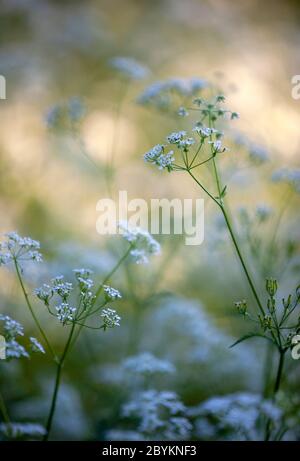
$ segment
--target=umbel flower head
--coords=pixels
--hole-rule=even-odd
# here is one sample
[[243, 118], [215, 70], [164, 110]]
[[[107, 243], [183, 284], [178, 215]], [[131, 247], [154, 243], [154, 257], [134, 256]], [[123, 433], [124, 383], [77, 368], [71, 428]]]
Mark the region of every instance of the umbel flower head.
[[64, 102], [58, 103], [49, 108], [45, 116], [45, 121], [48, 128], [52, 130], [65, 128], [68, 127], [78, 125], [79, 123], [84, 117], [86, 113], [86, 108], [82, 100], [79, 97], [75, 96]]
[[144, 154], [144, 160], [147, 162], [157, 165], [160, 170], [165, 169], [169, 171], [173, 170], [172, 169], [172, 164], [174, 161], [173, 151], [172, 150], [166, 153], [165, 152], [165, 146], [161, 144], [158, 144]]
[[135, 59], [130, 57], [115, 57], [109, 60], [110, 67], [124, 75], [127, 78], [134, 80], [140, 80], [146, 78], [150, 73], [149, 69], [143, 65]]
[[[16, 359], [24, 357], [29, 359], [29, 353], [23, 345], [18, 342], [17, 338], [21, 336], [22, 338], [24, 335], [24, 329], [22, 325], [18, 322], [7, 315], [0, 314], [0, 322], [2, 323], [2, 327], [0, 330], [0, 334], [3, 330], [3, 334], [5, 339], [5, 354], [6, 360]], [[30, 351], [33, 352], [45, 353], [43, 346], [39, 342], [35, 337], [29, 337], [30, 344], [29, 342]]]
[[132, 228], [129, 227], [127, 222], [119, 222], [119, 227], [121, 231], [123, 236], [131, 245], [131, 249], [130, 254], [134, 261], [138, 264], [147, 264], [149, 261], [149, 256], [156, 255], [160, 253], [160, 246], [158, 242], [149, 234], [149, 232], [138, 227]]
[[8, 263], [12, 261], [30, 261], [42, 262], [42, 257], [40, 251], [40, 244], [39, 242], [28, 237], [22, 237], [16, 232], [10, 232], [5, 234], [6, 240], [0, 243], [0, 266]]
[[114, 309], [108, 308], [106, 308], [102, 310], [101, 315], [103, 322], [102, 329], [103, 327], [104, 331], [108, 328], [113, 328], [117, 326], [120, 326], [120, 322], [121, 318]]
[[49, 284], [44, 284], [39, 288], [34, 291], [36, 295], [45, 305], [52, 316], [56, 317], [62, 325], [68, 325], [74, 323], [85, 326], [84, 321], [92, 315], [98, 316], [98, 320], [102, 321], [98, 327], [92, 326], [96, 329], [105, 329], [119, 326], [120, 318], [115, 310], [106, 307], [107, 303], [121, 299], [121, 293], [116, 289], [106, 285], [102, 287], [104, 295], [102, 301], [98, 303], [96, 294], [98, 290], [94, 290], [94, 282], [90, 277], [92, 273], [91, 269], [80, 268], [73, 270], [75, 281], [74, 283], [66, 281], [64, 276], [57, 276], [52, 279]]

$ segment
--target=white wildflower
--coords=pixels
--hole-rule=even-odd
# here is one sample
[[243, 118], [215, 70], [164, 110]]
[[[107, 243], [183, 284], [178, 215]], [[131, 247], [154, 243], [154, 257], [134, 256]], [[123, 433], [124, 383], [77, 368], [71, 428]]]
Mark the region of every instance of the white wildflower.
[[178, 144], [186, 135], [187, 134], [186, 131], [180, 131], [178, 132], [174, 132], [167, 136], [167, 141], [171, 144]]
[[275, 182], [284, 182], [288, 184], [293, 187], [296, 192], [300, 193], [300, 169], [295, 169], [281, 168], [283, 169], [276, 170], [272, 175], [272, 180]]
[[116, 289], [112, 287], [105, 285], [104, 284], [103, 288], [105, 295], [106, 300], [109, 301], [114, 301], [118, 299], [121, 299], [122, 297], [119, 291]]
[[42, 353], [45, 354], [45, 351], [43, 347], [37, 339], [33, 337], [30, 337], [31, 348], [32, 352], [38, 353]]
[[28, 359], [29, 355], [23, 346], [16, 341], [15, 339], [12, 339], [6, 342], [6, 359], [16, 359], [24, 357]]
[[60, 275], [62, 276], [57, 276], [51, 280], [53, 289], [53, 291], [65, 301], [66, 301], [70, 294], [73, 288], [73, 284], [69, 282], [65, 282], [64, 277], [64, 276]]
[[22, 237], [17, 234], [17, 232], [12, 232], [5, 234], [8, 239], [0, 244], [0, 265], [6, 264], [11, 261], [14, 260], [20, 261], [29, 260], [40, 262], [42, 261], [42, 257], [39, 251], [40, 247], [40, 243], [39, 242], [28, 237]]
[[48, 305], [50, 300], [53, 296], [54, 292], [52, 288], [47, 284], [43, 284], [41, 287], [37, 288], [34, 290], [34, 294], [47, 305]]
[[64, 324], [69, 321], [73, 321], [75, 318], [74, 313], [75, 315], [76, 309], [76, 308], [70, 306], [69, 303], [63, 302], [62, 303], [56, 306], [55, 308], [57, 312], [57, 316], [58, 320]]
[[164, 150], [164, 146], [160, 144], [159, 144], [155, 146], [150, 150], [144, 154], [144, 160], [149, 163], [152, 163], [158, 166], [159, 169], [166, 169], [169, 171], [173, 170], [172, 169], [172, 165], [174, 161], [173, 151], [171, 151], [167, 153], [166, 154]]
[[22, 325], [18, 322], [14, 320], [10, 317], [9, 316], [0, 314], [0, 321], [4, 322], [4, 332], [6, 340], [13, 339], [17, 336], [24, 336], [24, 330]]
[[39, 424], [33, 423], [21, 423], [12, 422], [8, 423], [0, 423], [0, 433], [6, 437], [15, 439], [22, 438], [31, 438], [36, 439], [37, 437], [41, 437], [46, 434], [45, 428]]
[[109, 63], [112, 68], [120, 72], [126, 77], [134, 80], [138, 80], [146, 78], [150, 73], [149, 69], [137, 61], [136, 59], [128, 57], [115, 57], [110, 59]]
[[187, 438], [191, 429], [191, 425], [184, 416], [186, 409], [184, 405], [178, 398], [176, 393], [169, 391], [157, 391], [151, 389], [138, 394], [129, 402], [123, 406], [122, 412], [124, 417], [133, 417], [139, 420], [137, 431], [146, 437], [159, 437], [159, 440], [162, 440]]
[[158, 374], [172, 374], [175, 372], [175, 368], [173, 364], [166, 360], [160, 359], [156, 357], [152, 354], [148, 352], [143, 352], [138, 355], [130, 357], [124, 360], [123, 364], [123, 368], [131, 373], [135, 374], [144, 375], [148, 376]]
[[160, 253], [160, 246], [158, 242], [149, 234], [149, 232], [138, 227], [130, 229], [127, 222], [120, 222], [119, 227], [123, 236], [131, 245], [132, 249], [130, 253], [135, 262], [138, 264], [148, 263], [150, 255], [156, 255]]
[[117, 313], [116, 310], [110, 308], [106, 308], [102, 310], [101, 315], [103, 322], [102, 328], [105, 330], [108, 328], [113, 328], [117, 326], [120, 326], [120, 322], [121, 318]]

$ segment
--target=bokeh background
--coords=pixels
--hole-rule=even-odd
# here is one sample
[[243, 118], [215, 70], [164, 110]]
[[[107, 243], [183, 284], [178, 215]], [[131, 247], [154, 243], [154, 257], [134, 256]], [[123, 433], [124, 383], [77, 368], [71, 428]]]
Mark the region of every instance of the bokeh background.
[[[240, 119], [224, 125], [225, 143], [231, 148], [222, 166], [226, 181], [230, 181], [228, 202], [260, 293], [264, 297], [264, 279], [268, 276], [278, 277], [281, 295], [287, 295], [299, 282], [299, 197], [289, 184], [272, 182], [272, 174], [280, 168], [298, 169], [300, 141], [300, 102], [291, 97], [291, 79], [300, 69], [299, 4], [295, 1], [276, 2], [208, 0], [155, 0], [73, 1], [10, 0], [0, 2], [0, 71], [7, 81], [7, 100], [0, 100], [0, 233], [13, 230], [41, 241], [45, 262], [40, 265], [27, 265], [24, 275], [31, 290], [54, 275], [69, 274], [74, 267], [90, 267], [100, 278], [106, 275], [122, 252], [122, 241], [117, 237], [99, 236], [96, 231], [96, 204], [102, 197], [117, 196], [118, 190], [127, 190], [130, 198], [195, 198], [204, 196], [184, 175], [161, 173], [143, 162], [142, 155], [171, 132], [188, 126], [189, 120], [136, 103], [137, 98], [150, 83], [172, 77], [186, 78], [199, 77], [213, 83], [227, 98], [226, 105], [240, 114]], [[131, 389], [140, 388], [173, 391], [190, 408], [212, 397], [240, 392], [263, 393], [265, 376], [274, 372], [274, 356], [267, 356], [264, 343], [254, 340], [232, 349], [228, 347], [249, 328], [236, 313], [232, 303], [242, 298], [252, 299], [222, 221], [213, 205], [206, 200], [205, 215], [205, 242], [199, 247], [187, 247], [179, 236], [159, 236], [163, 254], [154, 258], [146, 269], [128, 264], [117, 273], [112, 284], [122, 291], [123, 299], [118, 306], [122, 316], [122, 326], [105, 334], [85, 332], [66, 364], [53, 435], [55, 439], [84, 439], [127, 438], [124, 430], [137, 431], [138, 420], [122, 416], [122, 406], [133, 398]], [[48, 407], [53, 377], [53, 366], [47, 357], [0, 364], [0, 383], [14, 420], [43, 422]], [[34, 329], [12, 271], [1, 269], [1, 311], [23, 322], [28, 333]], [[49, 126], [49, 115], [71, 99], [76, 97], [84, 107], [84, 114], [73, 132], [66, 126]], [[177, 371], [157, 372], [155, 367], [141, 379], [141, 356], [130, 375], [124, 369], [124, 359], [146, 352], [172, 363]], [[126, 79], [108, 64], [114, 56], [133, 57], [151, 70], [147, 78], [136, 81]], [[299, 365], [290, 359], [287, 365], [283, 398], [292, 403], [294, 420], [299, 412]], [[55, 321], [50, 321], [44, 308], [36, 303], [36, 312], [47, 327], [58, 349], [66, 333]], [[193, 438], [222, 438], [217, 430], [205, 433], [201, 426], [193, 432]], [[251, 140], [253, 156], [241, 141], [246, 138]], [[261, 218], [261, 209], [267, 210], [267, 219]]]

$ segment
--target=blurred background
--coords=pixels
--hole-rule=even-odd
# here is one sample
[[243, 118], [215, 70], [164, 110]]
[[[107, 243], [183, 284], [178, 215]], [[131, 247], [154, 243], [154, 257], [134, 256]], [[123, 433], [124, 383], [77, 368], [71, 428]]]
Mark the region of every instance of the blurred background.
[[[74, 267], [90, 267], [100, 279], [105, 277], [122, 253], [122, 240], [116, 236], [99, 236], [96, 231], [98, 199], [117, 196], [119, 190], [127, 190], [129, 198], [204, 198], [202, 192], [183, 174], [162, 172], [144, 163], [143, 154], [173, 131], [192, 127], [189, 118], [179, 117], [169, 105], [140, 104], [139, 96], [154, 82], [172, 78], [201, 78], [226, 96], [226, 106], [240, 114], [239, 120], [224, 123], [224, 144], [230, 148], [221, 166], [225, 182], [229, 184], [228, 201], [239, 236], [261, 296], [265, 296], [264, 279], [269, 276], [279, 278], [279, 298], [292, 292], [299, 282], [299, 192], [300, 102], [292, 98], [291, 76], [300, 73], [299, 3], [295, 1], [275, 2], [212, 0], [144, 0], [86, 1], [2, 0], [0, 4], [0, 74], [6, 77], [6, 100], [0, 100], [0, 232], [17, 231], [40, 241], [45, 262], [39, 265], [26, 265], [24, 275], [30, 291], [57, 274], [70, 275]], [[265, 375], [272, 377], [275, 357], [267, 354], [264, 342], [253, 340], [230, 350], [229, 345], [250, 328], [236, 313], [234, 302], [245, 297], [254, 308], [250, 292], [233, 250], [223, 222], [213, 204], [205, 200], [205, 241], [200, 247], [188, 247], [179, 236], [158, 236], [163, 251], [146, 268], [127, 264], [119, 270], [111, 282], [124, 296], [118, 307], [122, 317], [122, 327], [106, 332], [84, 332], [66, 365], [53, 432], [53, 439], [95, 440], [146, 437], [139, 425], [142, 418], [134, 409], [126, 413], [125, 402], [134, 402], [140, 390], [176, 392], [179, 400], [190, 408], [217, 396], [263, 394]], [[53, 376], [53, 365], [48, 357], [35, 357], [29, 360], [0, 363], [0, 384], [14, 420], [43, 422], [49, 405]], [[13, 273], [1, 267], [0, 311], [22, 321], [29, 335], [34, 329]], [[299, 364], [288, 360], [282, 398], [286, 408], [293, 407], [292, 418], [295, 422], [300, 415], [299, 388]], [[111, 60], [121, 56], [133, 58], [150, 70], [141, 78], [131, 78], [115, 69]], [[36, 311], [59, 349], [65, 336], [64, 329], [48, 316], [43, 306], [36, 302]], [[213, 424], [206, 428], [200, 423], [192, 429], [187, 428], [182, 438], [209, 439], [225, 438]], [[273, 181], [278, 171], [285, 168], [295, 172], [295, 181]], [[155, 431], [147, 437], [172, 439], [174, 435]], [[226, 437], [238, 438], [235, 422]], [[288, 437], [296, 438], [300, 435], [294, 430]]]

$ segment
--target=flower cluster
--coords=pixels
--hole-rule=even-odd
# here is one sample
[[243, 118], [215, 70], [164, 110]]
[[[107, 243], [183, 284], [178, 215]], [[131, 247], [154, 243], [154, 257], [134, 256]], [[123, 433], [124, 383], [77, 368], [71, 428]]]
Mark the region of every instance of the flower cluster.
[[127, 222], [120, 222], [119, 227], [121, 231], [124, 238], [130, 243], [131, 247], [130, 255], [137, 264], [146, 264], [149, 260], [149, 256], [156, 255], [160, 253], [160, 245], [147, 231], [142, 229], [138, 227], [132, 228], [129, 227]]
[[172, 150], [166, 153], [165, 152], [165, 146], [161, 144], [158, 144], [144, 154], [144, 160], [147, 162], [157, 165], [160, 170], [165, 169], [169, 171], [169, 173], [172, 169], [172, 164], [175, 160], [173, 154], [174, 154]]
[[[174, 102], [174, 98], [183, 98], [194, 96], [204, 89], [208, 87], [208, 83], [203, 79], [195, 77], [195, 78], [186, 79], [182, 78], [170, 78], [163, 81], [159, 81], [152, 84], [144, 90], [142, 94], [138, 97], [137, 102], [142, 105], [151, 106], [161, 110], [169, 110], [172, 106]], [[185, 116], [188, 114], [186, 109], [184, 107], [180, 107], [177, 111], [181, 116]]]
[[292, 169], [284, 168], [278, 170], [274, 172], [272, 176], [272, 180], [275, 182], [281, 182], [285, 183], [289, 185], [298, 193], [300, 193], [300, 169]]
[[103, 287], [104, 294], [105, 292], [105, 297], [108, 302], [114, 301], [118, 299], [121, 299], [122, 297], [119, 291], [119, 290], [116, 289], [112, 287], [105, 285]]
[[134, 80], [140, 80], [146, 78], [150, 72], [148, 68], [137, 61], [136, 59], [128, 57], [115, 57], [109, 60], [110, 67], [119, 72], [127, 78]]
[[245, 149], [247, 152], [250, 160], [256, 164], [262, 164], [268, 161], [269, 159], [269, 153], [266, 148], [258, 144], [254, 143], [250, 140], [243, 134], [236, 131], [233, 135], [233, 140], [236, 145], [241, 147]]
[[148, 352], [143, 352], [136, 356], [129, 357], [123, 361], [123, 366], [124, 370], [137, 375], [148, 376], [159, 374], [172, 374], [175, 372], [175, 368], [173, 364], [166, 360], [159, 359], [152, 354]]
[[249, 440], [256, 441], [264, 439], [265, 422], [269, 420], [270, 427], [274, 430], [278, 429], [282, 413], [280, 409], [270, 401], [262, 399], [258, 394], [237, 393], [223, 396], [210, 398], [196, 407], [189, 409], [189, 413], [190, 417], [195, 418], [195, 428], [197, 437], [203, 440]]
[[42, 257], [40, 251], [39, 253], [40, 246], [39, 242], [28, 237], [22, 237], [16, 232], [11, 232], [4, 235], [8, 238], [4, 242], [0, 243], [0, 266], [8, 263], [12, 261], [18, 262], [21, 261], [30, 261], [42, 262]]
[[128, 417], [133, 417], [139, 420], [137, 431], [143, 435], [147, 439], [159, 438], [159, 440], [185, 440], [189, 438], [192, 427], [185, 415], [186, 411], [186, 407], [179, 399], [176, 393], [169, 391], [158, 391], [151, 389], [138, 394], [129, 402], [123, 406], [123, 416]]
[[[176, 145], [180, 153], [178, 161], [175, 162], [175, 156], [173, 150], [165, 154], [166, 144], [158, 144], [144, 154], [144, 160], [149, 163], [155, 164], [160, 169], [165, 169], [170, 172], [184, 170], [189, 171], [211, 160], [219, 154], [226, 152], [228, 149], [222, 145], [222, 140], [223, 132], [211, 126], [219, 117], [223, 117], [229, 113], [232, 119], [239, 116], [234, 112], [220, 108], [219, 104], [224, 101], [223, 97], [219, 96], [212, 102], [207, 102], [198, 98], [193, 101], [197, 105], [196, 112], [201, 114], [201, 119], [196, 122], [192, 130], [197, 135], [198, 143], [193, 136], [188, 136], [187, 132], [183, 130], [170, 133], [166, 138], [168, 145]], [[198, 159], [205, 144], [209, 147], [210, 156], [199, 163]], [[207, 118], [209, 126], [203, 124]]]
[[[22, 344], [20, 344], [16, 338], [24, 336], [24, 329], [22, 325], [7, 315], [0, 314], [0, 321], [3, 325], [3, 333], [5, 340], [5, 356], [6, 360], [15, 359], [24, 357], [29, 359], [29, 353]], [[39, 342], [36, 338], [30, 336], [29, 341], [29, 351], [34, 352], [45, 353], [43, 346]]]
[[109, 308], [104, 308], [101, 313], [101, 317], [103, 321], [103, 323], [101, 327], [104, 331], [109, 328], [113, 328], [117, 326], [120, 326], [120, 322], [121, 318], [117, 313], [116, 310]]
[[[65, 325], [67, 323], [74, 320], [75, 318], [76, 309], [69, 304], [69, 298], [73, 290], [73, 283], [65, 281], [64, 276], [60, 275], [55, 277], [51, 280], [50, 284], [44, 284], [39, 288], [35, 289], [34, 293], [45, 305], [48, 309], [49, 313], [57, 317], [59, 321]], [[55, 306], [55, 313], [52, 312], [50, 308], [50, 301], [54, 298], [58, 300]]]
[[[104, 298], [104, 302], [100, 305], [96, 305], [97, 298], [94, 289], [94, 282], [90, 277], [92, 273], [91, 269], [80, 268], [73, 270], [75, 278], [75, 284], [66, 281], [63, 276], [57, 276], [50, 281], [50, 284], [44, 284], [39, 288], [34, 291], [36, 295], [46, 306], [50, 314], [54, 316], [64, 325], [72, 323], [77, 323], [83, 325], [85, 320], [93, 314], [100, 313], [101, 324], [98, 328], [102, 328], [105, 330], [119, 325], [120, 319], [116, 311], [106, 306], [108, 302], [111, 302], [121, 298], [120, 292], [114, 288], [106, 285], [103, 286]], [[72, 302], [75, 294], [77, 295], [77, 302]], [[102, 309], [105, 305], [106, 309]], [[54, 301], [53, 306], [51, 301]]]
[[8, 439], [20, 439], [35, 440], [45, 435], [46, 431], [44, 427], [39, 424], [33, 423], [23, 423], [12, 422], [8, 423], [0, 423], [0, 435]]
[[48, 111], [45, 116], [46, 125], [50, 129], [59, 129], [64, 128], [71, 125], [72, 126], [78, 124], [82, 120], [85, 115], [86, 111], [85, 105], [79, 97], [73, 97], [63, 103], [53, 105]]

